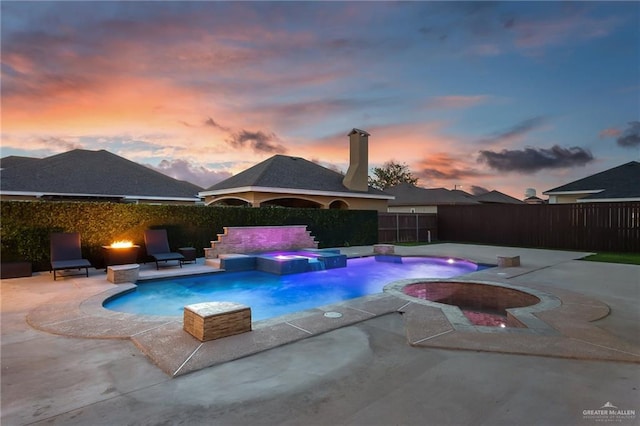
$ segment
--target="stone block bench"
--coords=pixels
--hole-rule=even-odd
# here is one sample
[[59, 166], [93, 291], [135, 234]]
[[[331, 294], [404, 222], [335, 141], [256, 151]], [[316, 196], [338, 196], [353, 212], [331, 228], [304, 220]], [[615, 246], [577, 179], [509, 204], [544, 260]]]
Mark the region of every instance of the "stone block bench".
[[251, 312], [250, 308], [244, 305], [231, 302], [206, 302], [184, 306], [183, 329], [202, 342], [222, 338], [251, 331]]
[[520, 256], [497, 256], [498, 264], [499, 267], [515, 267], [520, 266]]
[[107, 267], [107, 280], [112, 283], [116, 284], [129, 283], [134, 283], [138, 280], [140, 264], [127, 264], [125, 265], [115, 265]]
[[252, 270], [256, 269], [256, 257], [251, 255], [239, 254], [219, 254], [220, 264], [220, 268], [228, 272], [232, 272]]
[[376, 244], [373, 246], [373, 250], [374, 254], [384, 254], [382, 255], [389, 254], [394, 254], [395, 252], [394, 245], [390, 244]]

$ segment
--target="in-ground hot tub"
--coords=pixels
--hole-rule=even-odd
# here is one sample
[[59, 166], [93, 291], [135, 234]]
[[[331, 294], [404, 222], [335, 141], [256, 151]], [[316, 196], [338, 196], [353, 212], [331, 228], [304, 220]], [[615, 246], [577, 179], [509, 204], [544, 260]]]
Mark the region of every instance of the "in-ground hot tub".
[[472, 324], [488, 326], [526, 327], [509, 313], [506, 309], [531, 306], [541, 302], [538, 297], [518, 290], [492, 285], [469, 282], [423, 282], [406, 285], [402, 291], [409, 296], [431, 301], [459, 307]]
[[454, 327], [478, 326], [549, 329], [548, 325], [533, 315], [534, 312], [556, 308], [561, 304], [560, 300], [549, 294], [532, 289], [528, 289], [497, 283], [464, 281], [460, 280], [414, 280], [397, 281], [385, 287], [384, 291], [415, 302], [441, 308]]

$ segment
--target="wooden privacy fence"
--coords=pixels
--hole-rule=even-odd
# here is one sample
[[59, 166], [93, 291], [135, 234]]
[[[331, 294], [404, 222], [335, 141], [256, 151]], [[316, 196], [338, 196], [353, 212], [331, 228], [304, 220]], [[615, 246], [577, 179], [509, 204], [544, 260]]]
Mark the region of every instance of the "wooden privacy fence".
[[438, 206], [438, 232], [441, 240], [530, 247], [593, 251], [640, 252], [640, 202], [629, 202], [625, 203], [587, 203], [536, 205], [520, 205], [492, 204], [465, 206]]
[[438, 239], [437, 224], [437, 215], [424, 213], [378, 213], [378, 242], [383, 243], [406, 242], [429, 242]]

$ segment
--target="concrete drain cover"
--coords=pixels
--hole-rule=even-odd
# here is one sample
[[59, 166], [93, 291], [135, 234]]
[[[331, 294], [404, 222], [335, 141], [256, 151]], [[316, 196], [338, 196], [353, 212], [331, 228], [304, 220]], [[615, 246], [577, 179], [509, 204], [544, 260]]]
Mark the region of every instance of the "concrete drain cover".
[[324, 315], [325, 317], [330, 318], [338, 318], [342, 317], [342, 314], [338, 312], [331, 311], [329, 312], [325, 312]]

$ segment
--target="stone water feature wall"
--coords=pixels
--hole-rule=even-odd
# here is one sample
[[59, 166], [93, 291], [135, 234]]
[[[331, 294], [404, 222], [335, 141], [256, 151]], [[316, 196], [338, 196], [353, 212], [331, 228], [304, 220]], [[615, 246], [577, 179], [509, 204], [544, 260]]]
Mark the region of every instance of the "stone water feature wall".
[[247, 253], [263, 252], [281, 250], [298, 250], [308, 248], [318, 248], [318, 243], [307, 229], [306, 225], [290, 225], [288, 226], [267, 226], [245, 227], [224, 227], [224, 234], [218, 234], [218, 241], [211, 241], [211, 248], [205, 248], [205, 257], [208, 259], [215, 259], [221, 254], [238, 253], [242, 254]]

